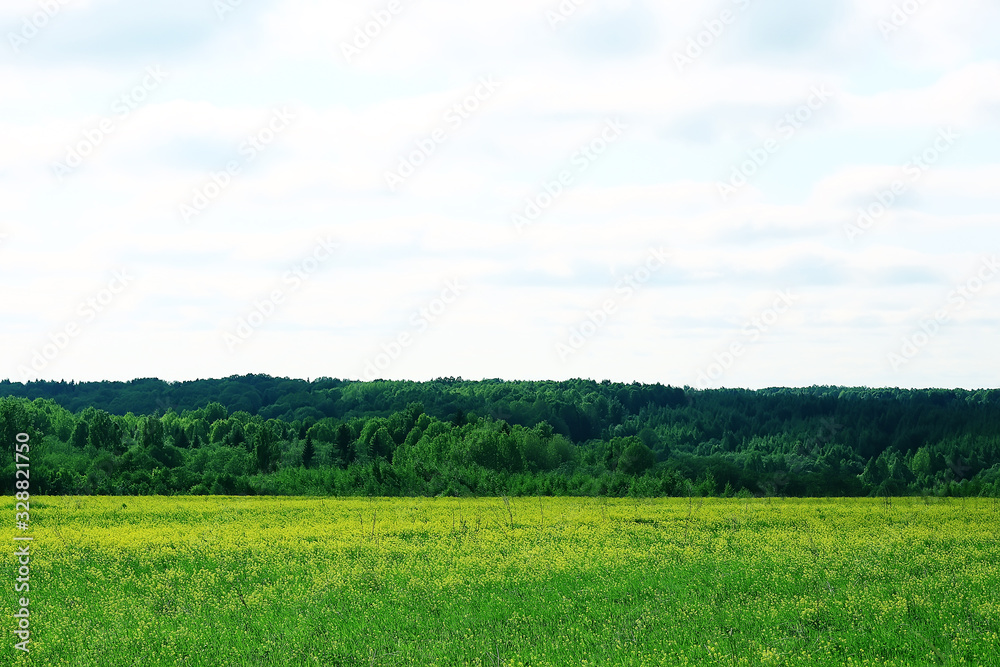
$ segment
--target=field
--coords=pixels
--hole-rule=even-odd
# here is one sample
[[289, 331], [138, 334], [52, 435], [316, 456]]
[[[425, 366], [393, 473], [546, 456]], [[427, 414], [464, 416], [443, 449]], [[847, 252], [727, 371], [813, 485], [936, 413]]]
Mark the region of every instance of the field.
[[4, 663], [33, 665], [688, 665], [1000, 665], [1000, 509], [993, 500], [906, 499], [710, 499], [616, 500], [585, 498], [445, 499], [336, 499], [185, 497], [33, 497], [30, 586], [31, 653], [14, 650], [16, 557], [6, 548], [1, 562], [11, 581], [5, 600]]

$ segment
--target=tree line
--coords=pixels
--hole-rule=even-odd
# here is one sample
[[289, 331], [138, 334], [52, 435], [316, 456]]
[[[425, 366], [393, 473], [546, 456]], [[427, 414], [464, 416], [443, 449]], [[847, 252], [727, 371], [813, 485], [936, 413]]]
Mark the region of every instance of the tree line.
[[174, 383], [149, 378], [123, 382], [0, 382], [0, 444], [6, 452], [0, 471], [10, 487], [14, 480], [14, 435], [26, 431], [32, 439], [32, 488], [48, 494], [315, 494], [344, 495], [727, 495], [851, 496], [916, 494], [996, 496], [1000, 490], [1000, 390], [890, 389], [831, 387], [700, 390], [662, 385], [585, 380], [535, 382], [441, 378], [429, 382], [275, 378], [262, 374]]

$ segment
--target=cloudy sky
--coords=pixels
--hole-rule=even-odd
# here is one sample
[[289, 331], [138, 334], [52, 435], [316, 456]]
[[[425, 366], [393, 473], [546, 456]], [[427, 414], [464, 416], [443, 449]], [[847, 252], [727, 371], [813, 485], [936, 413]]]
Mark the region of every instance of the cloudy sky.
[[86, 380], [149, 377], [177, 380], [258, 372], [293, 377], [559, 379], [577, 377], [712, 387], [832, 384], [880, 386], [996, 387], [1000, 363], [996, 346], [1000, 297], [1000, 44], [995, 37], [1000, 11], [995, 3], [880, 0], [565, 1], [321, 0], [5, 0], [0, 9], [0, 378]]

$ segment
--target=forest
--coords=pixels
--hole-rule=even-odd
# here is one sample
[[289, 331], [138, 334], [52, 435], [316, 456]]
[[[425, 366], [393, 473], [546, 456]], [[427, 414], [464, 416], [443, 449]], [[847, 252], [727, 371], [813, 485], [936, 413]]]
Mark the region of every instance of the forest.
[[428, 382], [277, 378], [261, 374], [179, 382], [143, 378], [127, 382], [0, 382], [0, 444], [6, 451], [0, 470], [9, 489], [14, 484], [14, 437], [23, 431], [31, 437], [31, 479], [34, 492], [53, 495], [175, 495], [497, 496], [506, 495], [655, 496], [881, 496], [897, 495], [996, 496], [1000, 493], [1000, 390], [864, 388], [836, 387], [695, 390], [689, 387], [587, 380], [531, 381], [436, 379]]

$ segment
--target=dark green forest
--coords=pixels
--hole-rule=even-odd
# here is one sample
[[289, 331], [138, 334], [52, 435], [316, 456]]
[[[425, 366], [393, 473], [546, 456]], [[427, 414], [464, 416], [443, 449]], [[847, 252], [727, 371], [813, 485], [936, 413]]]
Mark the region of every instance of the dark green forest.
[[584, 380], [538, 382], [441, 378], [427, 382], [397, 381], [302, 380], [249, 375], [171, 383], [149, 378], [123, 382], [0, 382], [0, 441], [7, 451], [1, 470], [8, 488], [14, 486], [14, 435], [24, 431], [31, 437], [31, 483], [36, 494], [184, 494], [456, 495], [809, 496], [932, 495], [969, 496], [1000, 494], [1000, 390], [888, 389], [832, 387], [697, 390], [663, 385]]

